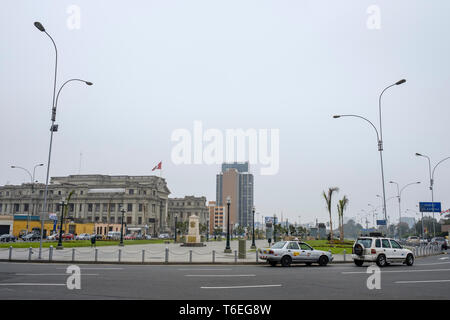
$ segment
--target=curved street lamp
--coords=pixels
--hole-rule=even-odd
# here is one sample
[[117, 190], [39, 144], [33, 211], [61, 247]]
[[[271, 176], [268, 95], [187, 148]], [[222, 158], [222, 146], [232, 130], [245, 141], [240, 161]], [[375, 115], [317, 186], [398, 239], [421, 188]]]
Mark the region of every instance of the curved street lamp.
[[435, 229], [434, 212], [434, 187], [433, 189], [434, 181], [434, 173], [436, 168], [443, 162], [449, 159], [450, 159], [450, 157], [447, 157], [438, 162], [434, 167], [432, 171], [431, 168], [431, 160], [429, 156], [423, 154], [417, 153], [414, 154], [417, 156], [424, 157], [428, 159], [429, 169], [430, 182], [430, 186], [432, 201], [432, 206], [433, 226], [433, 232], [434, 238], [436, 235]]
[[378, 131], [371, 121], [361, 116], [357, 115], [336, 115], [332, 118], [338, 118], [346, 116], [358, 117], [370, 123], [375, 130], [377, 134], [378, 146], [378, 151], [380, 152], [381, 172], [382, 183], [383, 197], [383, 206], [384, 218], [387, 222], [386, 199], [385, 191], [384, 170], [382, 153], [383, 149], [382, 124], [381, 101], [381, 99], [385, 91], [394, 86], [403, 84], [407, 81], [405, 79], [401, 79], [395, 83], [384, 88], [381, 93], [379, 97], [379, 135]]
[[44, 226], [44, 219], [48, 212], [47, 202], [48, 192], [49, 173], [50, 167], [52, 146], [53, 134], [59, 128], [55, 124], [56, 116], [57, 100], [62, 89], [68, 82], [73, 81], [80, 81], [84, 82], [88, 85], [92, 85], [92, 83], [79, 79], [71, 79], [65, 82], [58, 91], [58, 95], [56, 96], [57, 69], [58, 61], [58, 52], [56, 44], [53, 39], [40, 22], [34, 22], [34, 26], [40, 31], [45, 33], [49, 37], [53, 44], [55, 51], [55, 60], [54, 79], [54, 83], [52, 105], [52, 111], [50, 132], [51, 132], [48, 157], [45, 189], [44, 196], [44, 204], [43, 213], [41, 217], [41, 232], [40, 239], [39, 254], [38, 259], [42, 259], [42, 245]]
[[[400, 190], [398, 182], [393, 181], [389, 181], [390, 184], [394, 184], [397, 186], [397, 190], [399, 206], [399, 225], [401, 222], [401, 195], [404, 189], [409, 186], [417, 184], [419, 184], [422, 182], [414, 182], [407, 184], [403, 187]], [[401, 241], [401, 228], [399, 227], [398, 226], [399, 238]]]

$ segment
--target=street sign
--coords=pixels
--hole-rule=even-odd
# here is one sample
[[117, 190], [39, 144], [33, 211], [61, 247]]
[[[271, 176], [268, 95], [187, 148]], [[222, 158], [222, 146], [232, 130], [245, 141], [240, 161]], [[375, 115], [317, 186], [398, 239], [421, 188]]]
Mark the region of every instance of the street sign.
[[377, 225], [386, 225], [386, 220], [377, 220]]
[[441, 212], [441, 203], [439, 202], [434, 202], [434, 204], [431, 202], [419, 202], [420, 212]]

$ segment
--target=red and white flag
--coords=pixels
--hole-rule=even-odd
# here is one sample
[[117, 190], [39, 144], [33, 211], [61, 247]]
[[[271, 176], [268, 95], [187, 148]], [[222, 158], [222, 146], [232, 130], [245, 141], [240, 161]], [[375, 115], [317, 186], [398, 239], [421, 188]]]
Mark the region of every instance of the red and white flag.
[[163, 169], [162, 168], [162, 162], [160, 162], [151, 170], [153, 171], [158, 169], [159, 170]]

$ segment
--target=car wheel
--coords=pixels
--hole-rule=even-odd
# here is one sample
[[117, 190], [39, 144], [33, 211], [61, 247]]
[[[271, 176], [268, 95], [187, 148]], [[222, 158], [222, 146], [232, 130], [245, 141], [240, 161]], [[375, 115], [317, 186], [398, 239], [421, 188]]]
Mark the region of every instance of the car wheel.
[[355, 265], [361, 267], [364, 263], [364, 261], [362, 260], [354, 260]]
[[270, 266], [274, 267], [278, 264], [277, 263], [276, 261], [270, 261], [269, 259], [268, 263], [269, 261]]
[[414, 256], [412, 254], [408, 254], [406, 260], [406, 265], [408, 266], [412, 266], [414, 263]]
[[318, 261], [319, 265], [321, 266], [325, 266], [327, 265], [329, 260], [328, 261], [328, 257], [327, 257], [323, 255], [323, 256], [320, 257]]
[[281, 265], [284, 267], [289, 267], [292, 261], [291, 257], [287, 256], [284, 256], [281, 260]]
[[384, 254], [380, 254], [377, 258], [376, 263], [379, 267], [383, 267], [387, 265], [387, 263], [386, 258]]

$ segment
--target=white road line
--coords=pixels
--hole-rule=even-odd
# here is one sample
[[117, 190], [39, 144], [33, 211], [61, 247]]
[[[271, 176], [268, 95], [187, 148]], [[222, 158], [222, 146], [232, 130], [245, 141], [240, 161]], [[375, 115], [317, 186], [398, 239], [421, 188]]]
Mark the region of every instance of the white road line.
[[238, 275], [184, 275], [187, 277], [252, 277], [257, 276], [254, 274], [242, 274]]
[[207, 269], [191, 268], [185, 268], [183, 269], [176, 269], [179, 271], [230, 271], [233, 269], [227, 269], [213, 268]]
[[[33, 274], [21, 273], [17, 273], [14, 275], [21, 276], [70, 276], [71, 274], [66, 273], [62, 273], [58, 274], [54, 273], [46, 274], [47, 273]], [[85, 276], [97, 276], [100, 274], [85, 274], [81, 273], [80, 275]]]
[[67, 284], [46, 283], [0, 283], [0, 286], [67, 286]]
[[395, 281], [395, 283], [403, 284], [412, 283], [433, 283], [446, 282], [450, 282], [450, 280], [424, 280], [422, 281]]
[[421, 266], [434, 265], [449, 264], [450, 264], [450, 262], [439, 262], [437, 263], [421, 264], [416, 264], [416, 266]]
[[[123, 270], [123, 268], [105, 268], [97, 267], [99, 268], [91, 267], [80, 267], [81, 270]], [[62, 270], [67, 270], [67, 268], [57, 268], [55, 269]]]
[[202, 289], [231, 289], [248, 288], [258, 288], [275, 287], [280, 287], [283, 285], [279, 284], [275, 284], [277, 285], [261, 285], [243, 286], [237, 286], [219, 287], [199, 287]]
[[[381, 271], [381, 273], [399, 273], [416, 272], [433, 272], [446, 271], [450, 271], [450, 269], [437, 269], [419, 270], [406, 270], [402, 269], [404, 270], [397, 270], [385, 271]], [[342, 274], [367, 274], [367, 272], [342, 272]]]

